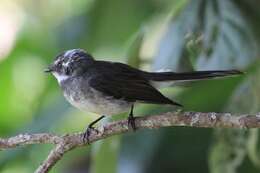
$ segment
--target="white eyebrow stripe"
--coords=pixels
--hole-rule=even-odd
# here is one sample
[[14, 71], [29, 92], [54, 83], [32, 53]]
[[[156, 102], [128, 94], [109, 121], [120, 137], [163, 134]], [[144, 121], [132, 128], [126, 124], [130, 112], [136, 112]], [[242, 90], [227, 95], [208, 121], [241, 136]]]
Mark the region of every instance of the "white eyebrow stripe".
[[64, 55], [65, 57], [69, 57], [73, 54], [75, 54], [73, 53], [77, 51], [77, 49], [72, 49], [67, 51], [66, 51]]

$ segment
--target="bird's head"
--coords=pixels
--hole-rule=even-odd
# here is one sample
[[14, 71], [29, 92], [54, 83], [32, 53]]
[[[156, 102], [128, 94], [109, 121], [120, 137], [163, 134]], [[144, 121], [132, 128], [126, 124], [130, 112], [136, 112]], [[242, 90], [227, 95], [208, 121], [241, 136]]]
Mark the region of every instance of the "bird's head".
[[59, 83], [62, 81], [74, 76], [80, 75], [86, 71], [87, 67], [87, 66], [91, 65], [94, 61], [93, 57], [82, 49], [70, 49], [72, 50], [68, 50], [60, 54], [56, 57], [54, 61], [45, 71], [46, 72], [52, 73], [58, 81]]

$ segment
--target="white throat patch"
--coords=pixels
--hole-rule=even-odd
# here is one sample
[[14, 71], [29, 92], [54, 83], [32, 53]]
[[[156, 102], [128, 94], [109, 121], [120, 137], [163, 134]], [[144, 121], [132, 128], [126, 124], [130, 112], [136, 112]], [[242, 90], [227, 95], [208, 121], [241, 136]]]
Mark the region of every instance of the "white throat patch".
[[59, 83], [59, 84], [63, 81], [69, 78], [69, 76], [65, 75], [61, 75], [55, 72], [53, 72], [53, 74]]

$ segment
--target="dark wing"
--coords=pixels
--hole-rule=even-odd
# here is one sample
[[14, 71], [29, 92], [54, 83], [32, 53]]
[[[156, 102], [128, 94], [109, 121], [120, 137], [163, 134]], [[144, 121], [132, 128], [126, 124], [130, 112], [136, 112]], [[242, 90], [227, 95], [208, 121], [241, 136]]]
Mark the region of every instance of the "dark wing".
[[95, 75], [93, 75], [89, 81], [89, 85], [99, 91], [108, 96], [111, 96], [117, 99], [122, 99], [131, 102], [139, 101], [139, 102], [159, 104], [168, 104], [181, 106], [181, 105], [171, 100], [164, 96], [157, 90], [152, 86], [150, 85], [149, 81], [141, 76], [135, 69], [131, 68], [126, 65], [119, 63], [114, 63], [102, 62], [106, 64], [99, 65], [95, 70]]

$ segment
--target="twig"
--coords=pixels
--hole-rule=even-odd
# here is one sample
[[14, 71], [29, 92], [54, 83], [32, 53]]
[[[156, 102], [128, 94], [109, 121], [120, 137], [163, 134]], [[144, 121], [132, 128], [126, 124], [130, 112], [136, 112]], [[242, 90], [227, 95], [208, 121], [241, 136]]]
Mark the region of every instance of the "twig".
[[[136, 125], [137, 129], [150, 129], [173, 126], [197, 127], [218, 128], [260, 128], [260, 114], [250, 115], [247, 114], [243, 115], [232, 115], [229, 113], [217, 113], [211, 112], [207, 113], [195, 112], [169, 112], [163, 114], [150, 116], [140, 117], [136, 118]], [[83, 133], [68, 134], [61, 136], [56, 135], [47, 133], [42, 133], [38, 134], [21, 134], [13, 137], [7, 138], [0, 138], [0, 150], [14, 148], [23, 145], [35, 144], [44, 143], [48, 143], [56, 145], [51, 151], [46, 159], [38, 168], [35, 172], [38, 173], [45, 173], [49, 171], [63, 156], [67, 152], [77, 147], [80, 147], [88, 145], [86, 142], [83, 142], [82, 137]], [[128, 128], [128, 124], [127, 120], [122, 120], [107, 124], [98, 128], [98, 132], [94, 131], [90, 134], [89, 139], [89, 144], [94, 142], [114, 135], [121, 134], [131, 131], [132, 130]]]

